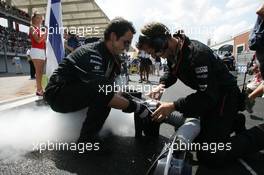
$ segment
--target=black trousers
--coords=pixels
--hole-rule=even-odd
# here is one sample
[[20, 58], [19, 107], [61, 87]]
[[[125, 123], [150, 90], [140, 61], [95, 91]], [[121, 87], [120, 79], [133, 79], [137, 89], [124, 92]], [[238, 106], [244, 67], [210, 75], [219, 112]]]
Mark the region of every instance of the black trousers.
[[35, 78], [35, 68], [33, 63], [32, 60], [27, 61], [29, 62], [30, 68], [30, 76], [31, 78]]
[[105, 122], [105, 121], [109, 115], [111, 108], [107, 107], [101, 108], [103, 107], [94, 106], [89, 107], [89, 108], [87, 112], [87, 116], [84, 122], [83, 123], [80, 135], [79, 141], [82, 140], [86, 140], [92, 138], [97, 135], [103, 126]]
[[214, 167], [227, 165], [228, 162], [233, 162], [237, 159], [254, 152], [264, 149], [264, 132], [256, 127], [252, 128], [232, 137], [229, 136], [234, 130], [234, 122], [238, 113], [238, 109], [236, 105], [239, 99], [238, 97], [239, 93], [236, 89], [224, 95], [217, 109], [211, 113], [209, 113], [201, 119], [201, 131], [196, 141], [202, 145], [207, 145], [207, 147], [203, 147], [203, 149], [197, 151], [197, 156], [200, 161], [205, 164]]
[[260, 49], [258, 50], [256, 50], [256, 57], [259, 62], [259, 66], [262, 78], [264, 79], [264, 51]]
[[110, 112], [111, 108], [108, 107], [109, 102], [110, 102], [114, 95], [113, 91], [108, 93], [100, 91], [100, 86], [110, 85], [109, 81], [104, 79], [99, 79], [91, 80], [85, 83], [80, 81], [74, 82], [69, 82], [61, 80], [60, 77], [56, 77], [52, 76], [48, 84], [44, 94], [44, 98], [48, 103], [53, 110], [57, 112], [65, 113], [77, 111], [88, 107], [87, 116], [83, 124], [81, 131], [80, 137], [91, 137], [99, 132], [103, 125]]

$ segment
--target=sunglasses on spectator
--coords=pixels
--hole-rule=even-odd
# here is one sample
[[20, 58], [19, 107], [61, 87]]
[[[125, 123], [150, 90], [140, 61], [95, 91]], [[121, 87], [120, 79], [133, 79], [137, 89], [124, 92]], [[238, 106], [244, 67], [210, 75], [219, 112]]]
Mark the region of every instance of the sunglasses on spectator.
[[129, 48], [131, 44], [131, 40], [124, 40], [123, 43], [124, 43], [124, 47], [128, 49]]

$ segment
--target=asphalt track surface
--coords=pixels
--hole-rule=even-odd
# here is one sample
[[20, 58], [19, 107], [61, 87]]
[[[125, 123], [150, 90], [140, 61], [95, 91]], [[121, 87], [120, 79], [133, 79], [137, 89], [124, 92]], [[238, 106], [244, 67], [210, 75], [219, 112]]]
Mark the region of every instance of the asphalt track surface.
[[[58, 128], [62, 130], [56, 131], [57, 137], [62, 136], [57, 140], [64, 141], [72, 141], [76, 140], [78, 136], [78, 132], [85, 115], [85, 111], [68, 116], [64, 118], [64, 114], [55, 114], [46, 106], [37, 106], [36, 102], [32, 102], [27, 104], [6, 110], [0, 111], [0, 124], [3, 120], [7, 126], [7, 130], [12, 129], [1, 136], [1, 128], [0, 131], [0, 175], [27, 174], [57, 174], [98, 175], [144, 175], [154, 159], [160, 152], [164, 144], [174, 131], [171, 126], [164, 124], [161, 126], [159, 139], [150, 139], [146, 138], [136, 139], [134, 136], [134, 131], [133, 116], [129, 116], [125, 121], [116, 122], [124, 115], [120, 112], [112, 111], [106, 122], [109, 127], [104, 127], [102, 137], [104, 140], [104, 145], [107, 149], [99, 153], [95, 153], [89, 152], [85, 154], [81, 154], [74, 151], [65, 151], [59, 150], [39, 152], [39, 151], [21, 147], [20, 143], [24, 144], [23, 140], [27, 140], [32, 141], [31, 136], [38, 132], [39, 128], [43, 127], [44, 133], [40, 132], [44, 135], [55, 127], [52, 122], [53, 115], [59, 115]], [[193, 174], [200, 175], [248, 175], [252, 174], [243, 166], [238, 161], [223, 168], [219, 169], [210, 169], [200, 164], [195, 159], [194, 153], [193, 170]], [[264, 100], [259, 98], [254, 108], [254, 112], [251, 116], [245, 112], [247, 116], [247, 127], [251, 127], [259, 123], [263, 123], [264, 119]], [[182, 97], [192, 92], [192, 90], [187, 88], [180, 82], [166, 91], [161, 100], [170, 101]], [[264, 175], [264, 153], [257, 153], [242, 159], [259, 175]], [[22, 123], [15, 125], [13, 124], [21, 122], [17, 117], [25, 111], [34, 111], [28, 113], [32, 118], [25, 118]], [[17, 136], [7, 136], [9, 132], [14, 132], [13, 126], [22, 128], [17, 131]], [[50, 118], [51, 123], [46, 125], [44, 120], [37, 120], [42, 117]], [[22, 133], [29, 128], [23, 127], [30, 123], [33, 129], [28, 132]], [[18, 140], [16, 146], [9, 138]], [[6, 117], [10, 114], [10, 120], [4, 120], [2, 116]], [[46, 139], [54, 139], [50, 134]], [[133, 82], [135, 85], [137, 80], [132, 77]], [[38, 108], [43, 112], [38, 114]], [[37, 122], [44, 122], [43, 126]], [[15, 115], [11, 112], [15, 110]], [[156, 79], [153, 79], [153, 85]], [[38, 127], [36, 129], [33, 125]]]

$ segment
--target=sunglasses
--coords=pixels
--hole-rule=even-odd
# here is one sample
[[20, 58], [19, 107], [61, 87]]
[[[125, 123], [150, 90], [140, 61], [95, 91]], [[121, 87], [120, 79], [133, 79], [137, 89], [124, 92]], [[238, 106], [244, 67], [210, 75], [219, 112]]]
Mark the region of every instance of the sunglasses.
[[157, 48], [153, 50], [155, 50], [155, 55], [158, 57], [162, 56], [168, 47], [168, 42], [166, 41], [161, 48]]
[[129, 40], [124, 40], [123, 43], [125, 48], [128, 49], [129, 49], [130, 45], [131, 45], [131, 41]]
[[130, 46], [131, 42], [130, 40], [124, 40], [124, 42], [123, 42], [125, 46]]

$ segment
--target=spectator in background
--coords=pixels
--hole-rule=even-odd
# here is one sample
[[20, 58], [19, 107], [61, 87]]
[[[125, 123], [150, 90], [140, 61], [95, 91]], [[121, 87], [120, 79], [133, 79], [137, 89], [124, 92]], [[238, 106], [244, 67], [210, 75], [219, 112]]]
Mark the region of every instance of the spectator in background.
[[154, 67], [153, 62], [154, 64], [154, 59], [152, 58], [150, 54], [145, 53], [146, 58], [147, 62], [147, 67], [149, 67], [145, 70], [149, 70], [144, 73], [146, 73], [146, 77], [147, 77], [146, 83], [149, 83], [149, 74], [154, 74], [153, 70], [154, 72]]
[[256, 97], [263, 96], [264, 92], [264, 82], [263, 82], [251, 93], [250, 93], [248, 97], [249, 97], [249, 100], [255, 100]]
[[121, 75], [125, 76], [125, 84], [128, 85], [129, 77], [129, 66], [128, 68], [129, 60], [129, 56], [125, 53], [123, 53], [120, 55], [121, 59]]
[[259, 66], [256, 64], [254, 64], [252, 70], [251, 69], [250, 73], [252, 72], [253, 77], [252, 78], [250, 81], [251, 82], [247, 84], [247, 90], [248, 94], [249, 94], [257, 88], [262, 82], [263, 81], [260, 73]]
[[43, 96], [43, 91], [42, 84], [41, 84], [44, 66], [46, 58], [45, 51], [46, 46], [45, 42], [47, 37], [47, 33], [43, 31], [41, 31], [41, 25], [43, 21], [43, 19], [41, 15], [36, 12], [35, 12], [32, 17], [32, 25], [30, 28], [29, 36], [30, 36], [32, 47], [30, 52], [30, 56], [33, 62], [35, 68], [36, 74], [36, 80], [37, 88], [36, 95], [39, 96]]
[[160, 70], [161, 62], [161, 58], [160, 57], [156, 57], [155, 60], [155, 71], [154, 73], [155, 75], [157, 71], [157, 76], [160, 76]]
[[22, 65], [20, 57], [17, 55], [17, 54], [16, 52], [15, 57], [13, 57], [12, 64], [15, 65], [16, 70], [16, 74], [23, 74]]
[[64, 31], [64, 35], [65, 43], [64, 41], [65, 52], [65, 56], [69, 55], [72, 52], [77, 48], [81, 45], [80, 44], [78, 39], [76, 35], [71, 33], [72, 32], [68, 32]]
[[140, 51], [138, 56], [140, 60], [140, 79], [139, 83], [142, 83], [145, 79], [148, 82], [150, 68], [149, 63], [149, 59], [148, 61], [149, 57], [148, 59], [149, 55], [144, 51]]
[[264, 77], [264, 4], [262, 4], [262, 6], [258, 9], [256, 13], [258, 16], [258, 17], [252, 32], [251, 33], [249, 39], [249, 48], [252, 50], [256, 51], [256, 57], [259, 62], [260, 70], [262, 78]]
[[225, 54], [223, 60], [224, 64], [226, 65], [229, 71], [235, 71], [235, 60], [234, 56], [232, 56], [231, 52], [229, 52]]
[[150, 70], [150, 74], [155, 75], [155, 58], [154, 58], [150, 56], [148, 63], [149, 63]]
[[246, 109], [250, 114], [253, 113], [253, 108], [255, 104], [255, 100], [257, 97], [261, 97], [261, 95], [263, 99], [264, 97], [264, 82], [260, 83], [258, 87], [252, 92], [249, 94], [247, 99], [246, 100], [245, 107]]
[[164, 58], [161, 60], [163, 71], [164, 72], [168, 71], [167, 58]]
[[35, 68], [32, 60], [30, 56], [30, 49], [28, 49], [26, 53], [28, 62], [30, 66], [30, 79], [35, 79]]
[[249, 81], [249, 82], [246, 87], [246, 93], [248, 96], [245, 101], [245, 106], [246, 110], [250, 113], [253, 113], [253, 108], [255, 104], [255, 98], [262, 95], [261, 92], [262, 91], [257, 90], [260, 85], [261, 87], [261, 85], [263, 81], [259, 67], [259, 63], [257, 59], [256, 58], [256, 54], [254, 54], [253, 57], [250, 62], [249, 61], [247, 65], [248, 69], [248, 74], [253, 76]]

